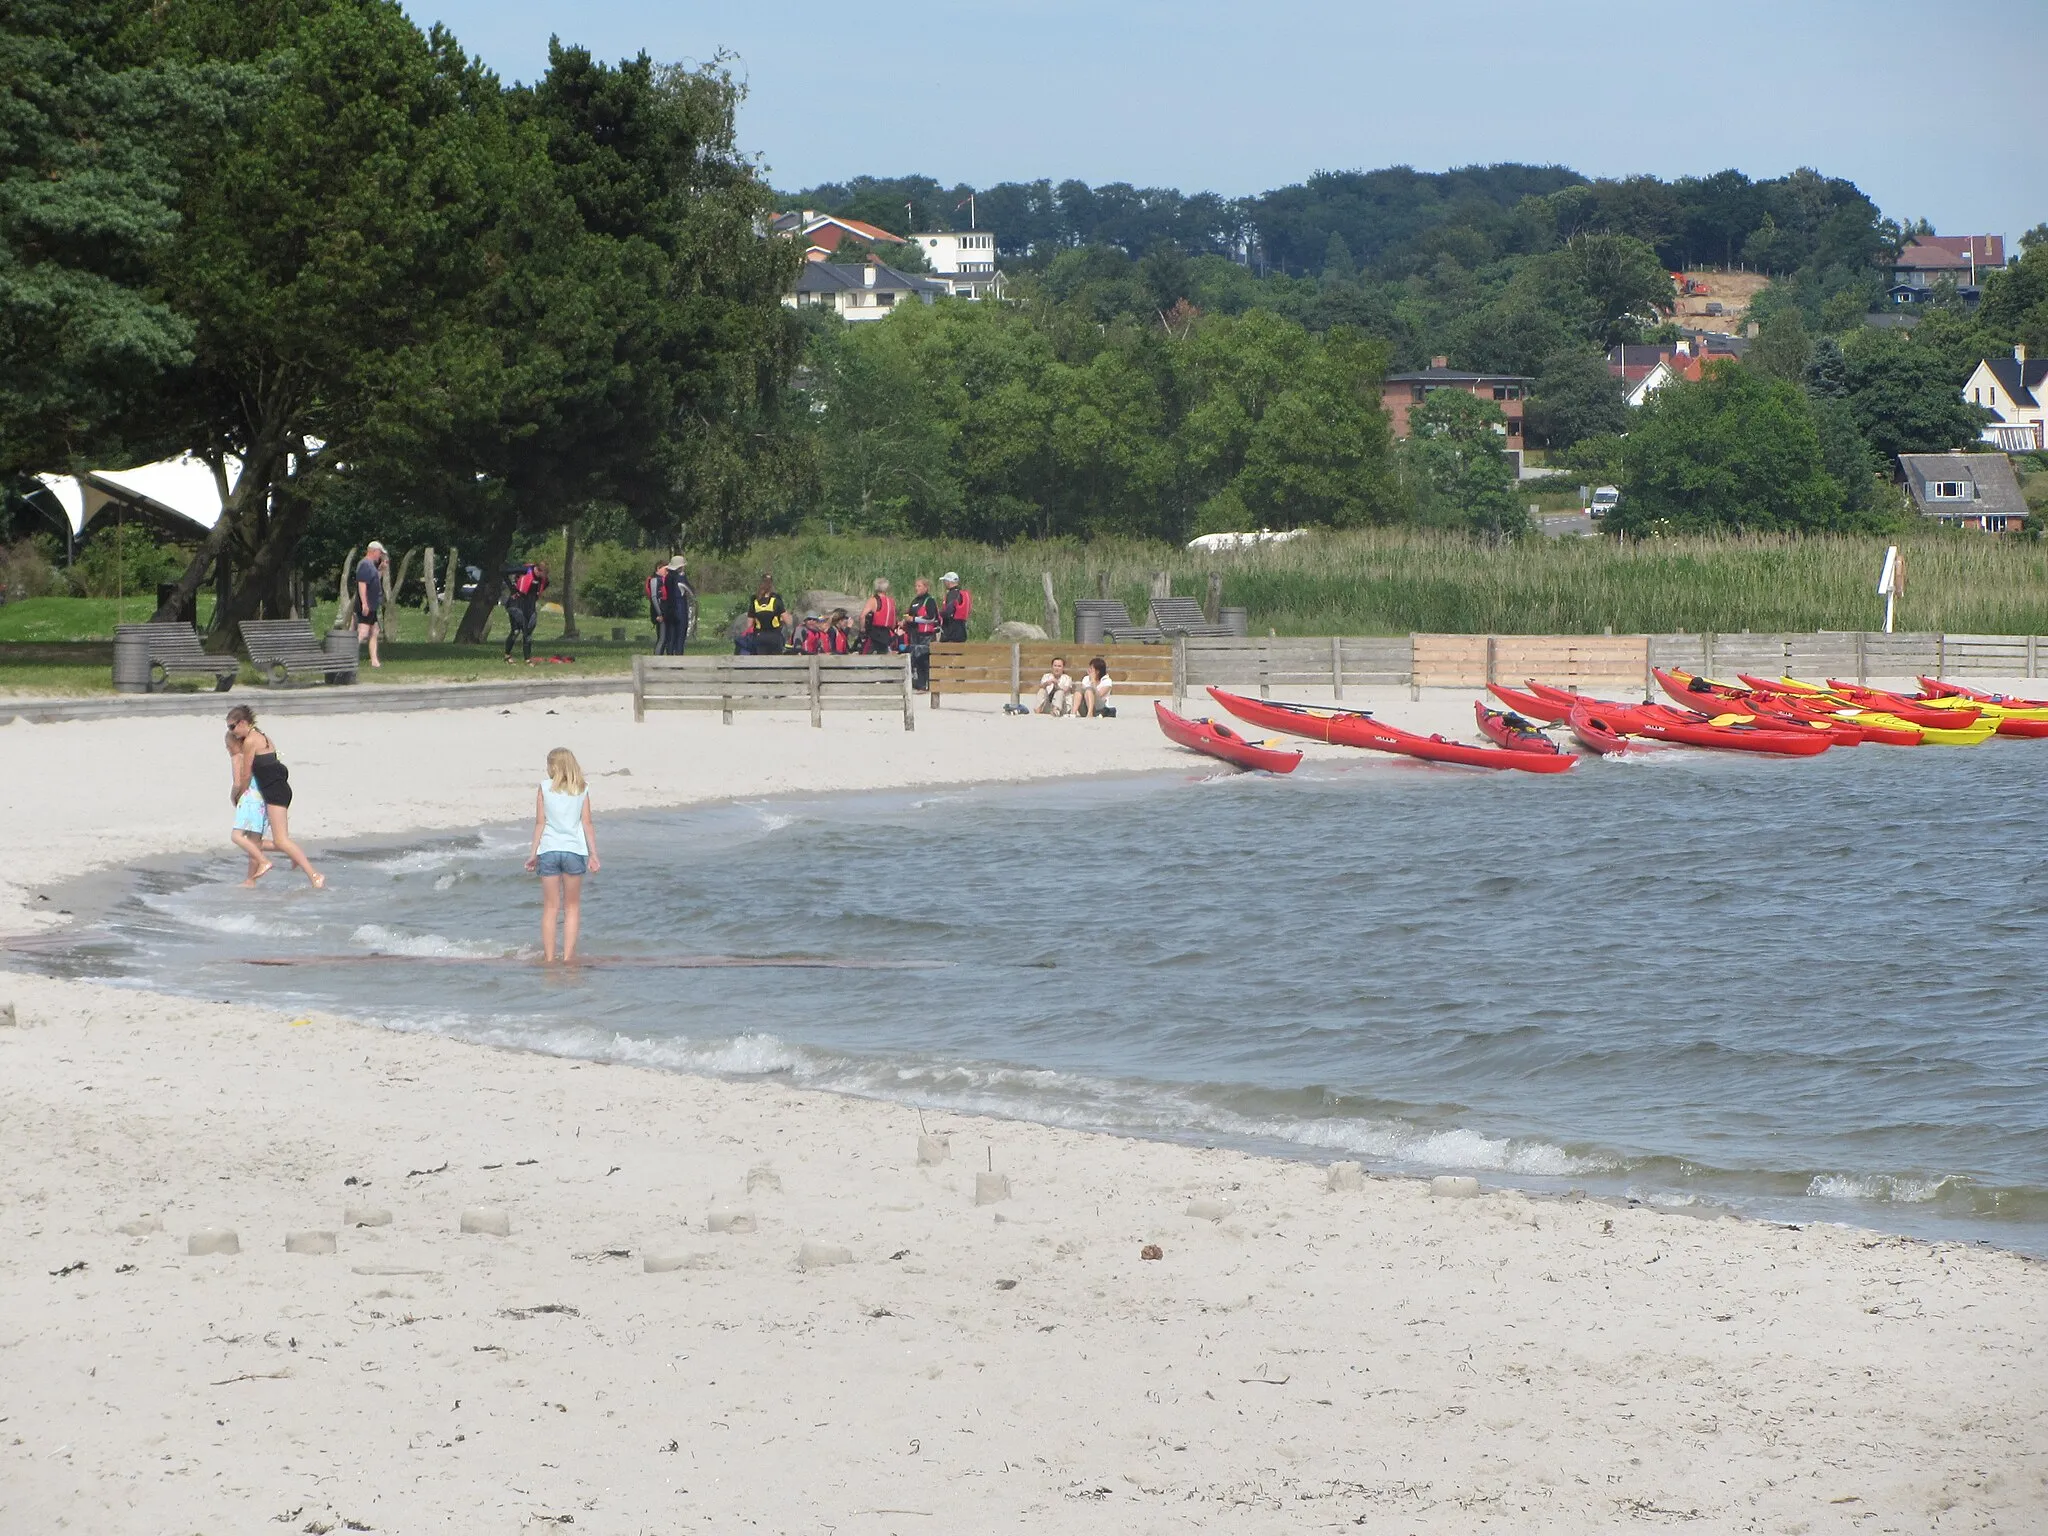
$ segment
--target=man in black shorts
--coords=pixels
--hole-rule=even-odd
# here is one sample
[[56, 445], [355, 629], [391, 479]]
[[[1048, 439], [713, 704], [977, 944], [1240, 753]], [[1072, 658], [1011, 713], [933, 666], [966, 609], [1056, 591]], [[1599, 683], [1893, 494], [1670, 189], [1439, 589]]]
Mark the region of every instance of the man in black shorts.
[[354, 596], [354, 620], [359, 642], [367, 638], [371, 667], [380, 668], [378, 625], [385, 589], [384, 569], [387, 557], [381, 542], [372, 539], [355, 571]]

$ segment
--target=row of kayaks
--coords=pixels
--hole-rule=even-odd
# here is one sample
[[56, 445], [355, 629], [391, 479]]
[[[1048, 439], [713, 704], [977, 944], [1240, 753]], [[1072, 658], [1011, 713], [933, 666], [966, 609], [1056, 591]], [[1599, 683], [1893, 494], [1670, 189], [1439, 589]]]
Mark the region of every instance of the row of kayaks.
[[[1393, 727], [1364, 710], [1247, 698], [1213, 687], [1208, 690], [1218, 705], [1248, 725], [1312, 740], [1473, 767], [1545, 773], [1568, 772], [1577, 762], [1547, 731], [1562, 726], [1586, 751], [1609, 756], [1660, 743], [1788, 757], [1813, 757], [1840, 745], [1977, 745], [1993, 736], [2048, 737], [2048, 701], [2010, 698], [1924, 677], [1919, 695], [1910, 695], [1832, 680], [1823, 684], [1740, 675], [1739, 687], [1671, 669], [1652, 673], [1672, 703], [1631, 704], [1599, 699], [1534, 681], [1519, 690], [1489, 683], [1488, 689], [1505, 711], [1475, 700], [1475, 724], [1494, 746], [1480, 746]], [[1215, 720], [1186, 718], [1158, 703], [1158, 720], [1169, 740], [1239, 767], [1285, 774], [1297, 767], [1303, 754], [1276, 740], [1255, 741]]]

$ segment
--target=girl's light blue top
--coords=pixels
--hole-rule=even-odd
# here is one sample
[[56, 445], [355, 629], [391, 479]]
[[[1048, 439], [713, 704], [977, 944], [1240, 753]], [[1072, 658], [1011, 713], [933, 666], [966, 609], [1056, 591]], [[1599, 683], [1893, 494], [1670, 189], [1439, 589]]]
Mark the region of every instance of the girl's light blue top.
[[563, 852], [587, 855], [588, 851], [582, 827], [582, 815], [588, 792], [571, 794], [555, 791], [548, 780], [540, 785], [545, 814], [545, 827], [536, 853]]

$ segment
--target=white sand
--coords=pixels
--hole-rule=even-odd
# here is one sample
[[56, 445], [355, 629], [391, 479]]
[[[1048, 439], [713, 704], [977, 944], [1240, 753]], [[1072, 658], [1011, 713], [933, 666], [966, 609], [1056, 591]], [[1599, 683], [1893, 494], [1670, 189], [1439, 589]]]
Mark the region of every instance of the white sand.
[[[1333, 1194], [1317, 1166], [941, 1115], [952, 1158], [920, 1167], [916, 1116], [883, 1104], [485, 1049], [353, 1025], [7, 974], [20, 1022], [0, 1036], [0, 1532], [208, 1532], [369, 1528], [384, 1532], [659, 1531], [1517, 1531], [1653, 1526], [1779, 1532], [2048, 1529], [2048, 1266], [1987, 1249], [1493, 1194], [1440, 1200], [1406, 1179]], [[1020, 721], [950, 704], [907, 735], [885, 718], [655, 718], [635, 729], [622, 701], [570, 701], [491, 712], [278, 719], [303, 841], [522, 819], [546, 747], [575, 746], [606, 810], [728, 796], [1185, 767], [1136, 705], [1115, 723]], [[157, 720], [0, 728], [0, 773], [31, 790], [14, 829], [3, 920], [17, 930], [49, 920], [51, 882], [82, 867], [205, 847], [229, 861], [224, 753], [211, 723]], [[1372, 699], [1396, 722], [1469, 734], [1469, 694], [1409, 704], [1403, 692]], [[234, 1229], [239, 1254], [186, 1257], [190, 1233]], [[977, 1207], [975, 1183], [993, 1161], [1014, 1197]], [[504, 1212], [509, 1236], [460, 1233], [468, 1210]], [[334, 1232], [337, 1253], [286, 1253], [288, 1233]], [[344, 1226], [346, 1205], [388, 1208], [389, 1226]], [[708, 1233], [712, 1211], [746, 1212], [755, 1231]], [[115, 1228], [148, 1212], [163, 1230], [131, 1238]]]

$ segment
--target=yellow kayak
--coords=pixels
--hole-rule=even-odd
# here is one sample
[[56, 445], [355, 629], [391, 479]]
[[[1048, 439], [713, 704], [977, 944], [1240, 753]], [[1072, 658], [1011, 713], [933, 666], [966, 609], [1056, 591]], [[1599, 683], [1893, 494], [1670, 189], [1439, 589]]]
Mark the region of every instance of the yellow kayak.
[[2037, 722], [2048, 722], [2048, 707], [2014, 706], [1989, 702], [1963, 697], [1946, 697], [1916, 701], [1924, 708], [1976, 711], [1981, 719], [2003, 720], [2007, 719]]
[[1998, 727], [1996, 719], [1981, 719], [1967, 727], [1953, 728], [1918, 726], [1897, 716], [1878, 711], [1860, 711], [1852, 718], [1894, 729], [1916, 729], [1920, 731], [1923, 744], [1958, 746], [1975, 746], [1997, 734]]

